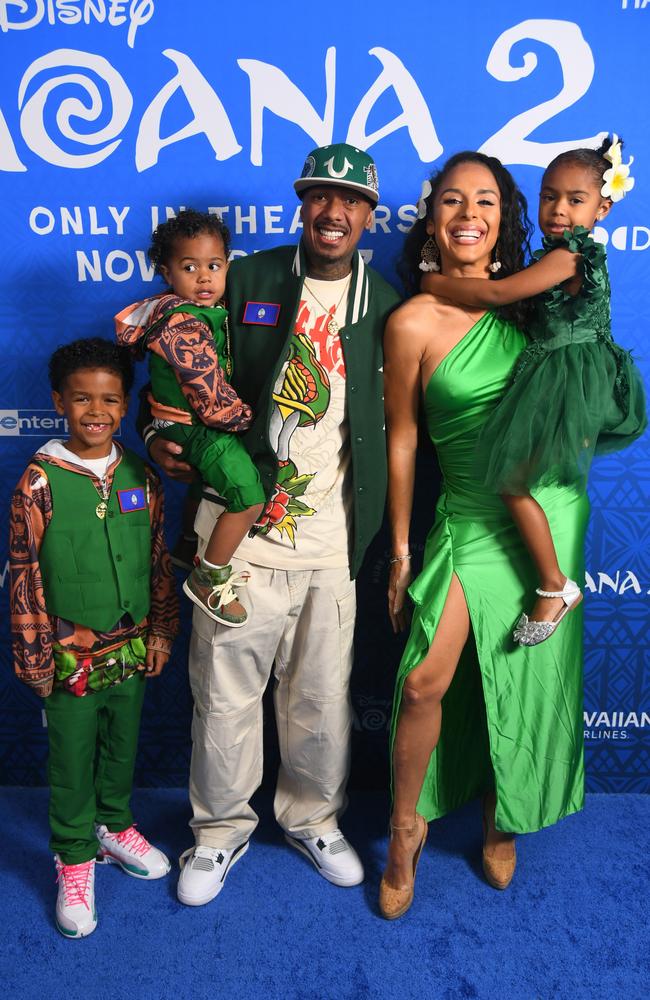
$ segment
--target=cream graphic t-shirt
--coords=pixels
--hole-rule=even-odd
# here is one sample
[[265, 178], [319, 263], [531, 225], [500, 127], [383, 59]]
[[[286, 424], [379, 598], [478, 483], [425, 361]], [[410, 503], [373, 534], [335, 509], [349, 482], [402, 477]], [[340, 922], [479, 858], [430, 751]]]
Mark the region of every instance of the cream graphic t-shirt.
[[246, 538], [237, 550], [236, 556], [255, 564], [282, 569], [307, 569], [345, 567], [349, 564], [348, 516], [351, 511], [351, 498], [348, 480], [350, 457], [345, 387], [346, 373], [338, 326], [344, 327], [351, 275], [336, 281], [305, 279], [289, 353], [276, 382], [270, 430], [271, 442], [280, 462], [274, 494], [261, 517], [262, 531], [252, 539]]

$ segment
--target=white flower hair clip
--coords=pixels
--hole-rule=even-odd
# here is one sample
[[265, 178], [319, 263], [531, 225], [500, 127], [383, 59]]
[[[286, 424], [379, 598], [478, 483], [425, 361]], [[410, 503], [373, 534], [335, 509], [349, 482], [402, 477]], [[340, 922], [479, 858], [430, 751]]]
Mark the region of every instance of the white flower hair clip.
[[632, 155], [626, 165], [622, 161], [621, 144], [617, 135], [613, 134], [612, 142], [609, 148], [602, 156], [613, 165], [603, 173], [603, 184], [600, 192], [602, 196], [608, 198], [613, 202], [619, 202], [634, 186], [636, 179], [630, 176], [630, 167], [634, 160]]
[[429, 197], [432, 192], [432, 185], [428, 179], [423, 182], [420, 197], [418, 200], [416, 205], [417, 209], [417, 219], [420, 220], [426, 217], [427, 213], [426, 199]]

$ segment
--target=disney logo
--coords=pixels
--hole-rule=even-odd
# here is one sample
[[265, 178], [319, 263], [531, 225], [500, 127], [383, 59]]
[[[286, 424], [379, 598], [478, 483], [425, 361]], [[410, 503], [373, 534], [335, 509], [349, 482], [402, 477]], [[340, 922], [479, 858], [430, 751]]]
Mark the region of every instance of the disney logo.
[[0, 29], [5, 33], [11, 30], [26, 30], [43, 23], [53, 26], [58, 22], [67, 25], [90, 24], [92, 20], [116, 28], [128, 22], [127, 45], [133, 49], [136, 33], [139, 27], [150, 20], [154, 12], [154, 0], [90, 0], [0, 0]]

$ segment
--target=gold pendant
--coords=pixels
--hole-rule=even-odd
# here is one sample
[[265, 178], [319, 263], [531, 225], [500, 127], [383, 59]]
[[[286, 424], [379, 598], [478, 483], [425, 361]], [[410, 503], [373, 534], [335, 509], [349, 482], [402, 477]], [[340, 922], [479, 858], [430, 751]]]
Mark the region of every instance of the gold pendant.
[[340, 327], [333, 315], [331, 316], [327, 324], [327, 330], [331, 336], [335, 336], [339, 333]]
[[105, 519], [108, 508], [106, 501], [102, 500], [97, 505], [95, 510], [96, 516], [100, 519]]

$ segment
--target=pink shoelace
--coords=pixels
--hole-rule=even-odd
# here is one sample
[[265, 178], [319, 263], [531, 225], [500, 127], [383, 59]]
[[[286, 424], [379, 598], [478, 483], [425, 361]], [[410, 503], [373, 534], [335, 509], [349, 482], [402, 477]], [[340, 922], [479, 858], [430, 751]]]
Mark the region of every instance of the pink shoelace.
[[111, 833], [107, 835], [113, 838], [123, 847], [140, 856], [144, 855], [151, 847], [150, 843], [139, 833], [134, 824], [128, 828], [118, 833]]
[[56, 862], [57, 872], [57, 883], [62, 879], [64, 890], [65, 902], [66, 906], [83, 905], [89, 910], [88, 896], [94, 865], [94, 860], [75, 865], [65, 865], [58, 858]]

